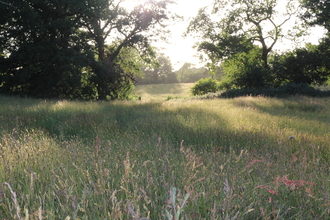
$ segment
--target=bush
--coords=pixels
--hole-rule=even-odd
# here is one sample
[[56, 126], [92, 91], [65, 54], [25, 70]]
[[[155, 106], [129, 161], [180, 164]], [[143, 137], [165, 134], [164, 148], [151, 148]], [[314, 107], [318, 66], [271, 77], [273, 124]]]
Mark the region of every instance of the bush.
[[260, 55], [261, 52], [259, 48], [256, 47], [247, 53], [243, 52], [243, 53], [236, 54], [225, 60], [222, 65], [225, 76], [222, 80], [220, 85], [220, 89], [230, 89], [253, 88], [260, 88], [269, 86], [274, 80], [269, 71], [263, 64]]
[[329, 60], [326, 59], [327, 55], [319, 51], [316, 46], [311, 45], [307, 45], [307, 47], [302, 49], [297, 49], [291, 52], [285, 54], [279, 55], [274, 56], [273, 60], [270, 62], [272, 67], [272, 71], [274, 75], [277, 82], [275, 86], [282, 85], [288, 82], [293, 83], [299, 84], [318, 85], [322, 85], [328, 80], [329, 76], [329, 68], [327, 67]]
[[277, 97], [284, 97], [292, 95], [302, 95], [312, 97], [329, 97], [330, 95], [330, 91], [322, 91], [314, 88], [306, 84], [289, 83], [285, 85], [275, 88], [259, 88], [255, 89], [251, 88], [235, 89], [231, 89], [219, 94], [218, 98], [233, 98], [241, 96], [256, 96]]
[[209, 93], [213, 93], [217, 91], [218, 89], [218, 81], [214, 79], [210, 78], [203, 78], [205, 79], [201, 79], [198, 81], [196, 83], [191, 89], [191, 91], [192, 95], [196, 96], [197, 95], [203, 95]]

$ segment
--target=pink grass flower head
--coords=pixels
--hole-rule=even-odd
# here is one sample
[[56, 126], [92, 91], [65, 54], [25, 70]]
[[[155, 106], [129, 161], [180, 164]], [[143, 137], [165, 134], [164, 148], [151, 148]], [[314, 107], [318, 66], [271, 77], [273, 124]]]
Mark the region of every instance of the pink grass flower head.
[[289, 180], [287, 176], [288, 175], [284, 175], [283, 177], [278, 179], [277, 181], [281, 181], [282, 182], [287, 186], [288, 186], [292, 189], [294, 189], [298, 186], [305, 186], [305, 184], [314, 185], [315, 185], [314, 183], [305, 181], [306, 180]]
[[272, 187], [268, 185], [264, 186], [265, 185], [259, 185], [261, 186], [257, 186], [257, 188], [261, 188], [264, 189], [270, 193], [275, 195], [279, 195], [276, 191], [271, 189]]
[[279, 195], [276, 191], [267, 189], [266, 190], [270, 193], [275, 195]]
[[250, 167], [256, 163], [259, 162], [264, 162], [265, 160], [263, 157], [262, 160], [255, 159], [249, 162], [248, 163], [246, 167], [245, 168], [245, 169]]

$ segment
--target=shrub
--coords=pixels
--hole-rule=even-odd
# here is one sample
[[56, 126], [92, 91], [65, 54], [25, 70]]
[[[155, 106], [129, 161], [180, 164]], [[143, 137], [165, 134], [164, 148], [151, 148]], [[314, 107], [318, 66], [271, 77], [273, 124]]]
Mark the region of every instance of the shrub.
[[196, 83], [191, 89], [191, 91], [192, 95], [196, 96], [197, 95], [203, 95], [209, 93], [213, 93], [217, 91], [218, 89], [218, 81], [214, 79], [210, 78], [203, 78], [196, 82]]
[[281, 55], [276, 55], [271, 63], [272, 67], [272, 71], [275, 75], [277, 82], [276, 84], [282, 85], [288, 82], [293, 83], [299, 84], [318, 85], [322, 85], [328, 80], [329, 74], [329, 68], [326, 67], [328, 61], [324, 57], [328, 56], [318, 51], [316, 46], [308, 45], [307, 44], [307, 48], [297, 49], [291, 52]]
[[222, 98], [233, 98], [241, 96], [256, 96], [277, 97], [284, 97], [292, 95], [300, 95], [312, 97], [329, 97], [330, 95], [330, 91], [322, 91], [310, 86], [306, 84], [289, 83], [285, 85], [275, 88], [258, 88], [252, 89], [254, 88], [232, 89], [228, 90], [222, 93], [217, 97]]
[[230, 89], [253, 88], [260, 88], [269, 86], [273, 80], [274, 80], [269, 71], [264, 65], [261, 59], [260, 54], [260, 48], [254, 48], [247, 53], [243, 52], [243, 53], [236, 54], [225, 60], [222, 65], [225, 76], [222, 80], [220, 85], [221, 89]]

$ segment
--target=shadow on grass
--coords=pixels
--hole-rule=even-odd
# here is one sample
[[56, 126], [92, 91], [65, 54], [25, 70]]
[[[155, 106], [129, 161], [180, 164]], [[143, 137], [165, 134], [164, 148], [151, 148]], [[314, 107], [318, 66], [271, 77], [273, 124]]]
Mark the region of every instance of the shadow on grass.
[[120, 102], [79, 102], [24, 100], [20, 100], [21, 105], [17, 104], [11, 105], [11, 111], [1, 111], [1, 116], [2, 128], [11, 131], [15, 129], [20, 131], [31, 130], [41, 130], [52, 137], [65, 141], [74, 138], [78, 138], [90, 142], [94, 141], [96, 136], [103, 140], [107, 140], [113, 144], [130, 146], [133, 145], [157, 145], [160, 141], [161, 143], [179, 148], [183, 139], [186, 146], [190, 146], [199, 151], [212, 151], [216, 148], [223, 152], [227, 152], [233, 150], [238, 152], [243, 149], [262, 149], [267, 148], [276, 143], [275, 137], [271, 136], [261, 130], [251, 131], [243, 129], [233, 129], [228, 119], [220, 113], [211, 112], [207, 108], [193, 107], [182, 105], [178, 102], [170, 106], [166, 106], [162, 103]]
[[251, 99], [248, 97], [233, 99], [234, 106], [239, 107], [244, 107], [257, 109], [258, 111], [269, 114], [269, 115], [280, 116], [294, 117], [303, 118], [309, 120], [317, 120], [321, 122], [330, 122], [329, 112], [330, 104], [330, 98], [311, 98], [298, 96], [294, 96], [289, 98], [284, 99], [276, 98], [267, 98], [261, 97], [259, 101], [258, 98]]
[[146, 109], [146, 106], [135, 107], [127, 112], [124, 109], [116, 113], [117, 122], [120, 126], [122, 132], [132, 137], [134, 141], [139, 140], [140, 143], [147, 140], [155, 142], [160, 140], [167, 144], [179, 147], [183, 139], [185, 144], [191, 146], [197, 150], [204, 151], [213, 150], [218, 147], [220, 151], [227, 152], [231, 150], [239, 151], [243, 149], [252, 148], [263, 146], [270, 143], [270, 139], [274, 139], [261, 132], [253, 132], [242, 129], [241, 131], [233, 130], [227, 120], [220, 114], [215, 114], [204, 109], [198, 108], [180, 107], [173, 110], [162, 110], [161, 104], [150, 104]]
[[[133, 201], [138, 207], [144, 205], [152, 214], [151, 219], [160, 219], [163, 208], [168, 208], [168, 191], [170, 186], [175, 186], [179, 189], [189, 189], [196, 190], [187, 206], [187, 213], [199, 214], [198, 219], [209, 217], [212, 207], [221, 206], [225, 202], [230, 205], [225, 214], [221, 211], [223, 217], [253, 209], [269, 204], [269, 210], [276, 208], [279, 210], [283, 207], [298, 207], [289, 214], [295, 217], [295, 213], [309, 206], [311, 199], [303, 194], [298, 194], [297, 202], [289, 200], [295, 197], [292, 190], [283, 191], [283, 199], [274, 198], [274, 203], [269, 202], [270, 194], [261, 194], [255, 186], [267, 184], [277, 175], [285, 175], [296, 172], [304, 173], [304, 158], [298, 160], [301, 154], [297, 154], [301, 146], [293, 146], [294, 142], [287, 143], [277, 156], [284, 162], [272, 160], [276, 155], [271, 154], [279, 144], [276, 139], [275, 129], [264, 129], [248, 130], [242, 128], [233, 128], [232, 119], [215, 110], [203, 105], [207, 102], [199, 102], [187, 105], [183, 101], [158, 103], [126, 102], [89, 102], [35, 101], [24, 104], [25, 100], [15, 103], [0, 109], [0, 120], [6, 123], [0, 125], [10, 132], [14, 129], [21, 131], [33, 129], [40, 130], [55, 138], [50, 142], [43, 142], [35, 139], [28, 145], [21, 144], [17, 146], [27, 149], [35, 145], [59, 146], [53, 163], [47, 160], [54, 155], [47, 150], [38, 152], [43, 154], [34, 156], [41, 166], [31, 169], [39, 174], [44, 171], [47, 178], [38, 190], [40, 193], [34, 195], [30, 190], [30, 176], [22, 183], [22, 174], [17, 174], [13, 182], [25, 186], [26, 190], [19, 194], [20, 200], [37, 201], [45, 195], [50, 195], [46, 205], [56, 202], [55, 215], [64, 220], [63, 211], [70, 211], [81, 204], [86, 204], [81, 214], [96, 219], [106, 216], [115, 211], [114, 205], [121, 204], [120, 213], [127, 212], [127, 202]], [[319, 160], [313, 159], [318, 162], [309, 167], [305, 161], [307, 173], [302, 175], [312, 181], [315, 174], [327, 169], [329, 166], [320, 166]], [[86, 146], [74, 143], [66, 147], [71, 153], [62, 150], [65, 141], [76, 139], [86, 139], [91, 143]], [[181, 141], [185, 139], [184, 146], [206, 153], [197, 155], [176, 151], [180, 146]], [[252, 150], [242, 158], [233, 152], [243, 150]], [[248, 211], [251, 219], [256, 219], [261, 215]], [[30, 165], [25, 163], [19, 171], [23, 173]], [[323, 194], [325, 199], [315, 204], [315, 207], [321, 207], [320, 203], [327, 200], [328, 196]], [[229, 154], [217, 154], [214, 149], [220, 152], [232, 152]], [[204, 160], [205, 164], [198, 169], [200, 160]], [[298, 158], [291, 162], [292, 153]], [[17, 162], [22, 163], [22, 158], [18, 157]], [[67, 156], [64, 167], [62, 160]], [[319, 192], [317, 199], [322, 192], [318, 186]], [[86, 191], [86, 197], [80, 195]], [[228, 105], [235, 112], [235, 107]], [[114, 147], [123, 149], [116, 151]], [[144, 154], [140, 158], [139, 151]], [[65, 140], [59, 143], [57, 139]], [[239, 196], [233, 196], [237, 191]], [[50, 208], [44, 205], [46, 211]], [[316, 177], [323, 177], [322, 173]], [[312, 206], [309, 210], [316, 210]], [[149, 196], [152, 202], [148, 203]], [[41, 207], [37, 203], [36, 208]], [[291, 196], [287, 196], [287, 191]], [[322, 183], [326, 183], [326, 179]]]

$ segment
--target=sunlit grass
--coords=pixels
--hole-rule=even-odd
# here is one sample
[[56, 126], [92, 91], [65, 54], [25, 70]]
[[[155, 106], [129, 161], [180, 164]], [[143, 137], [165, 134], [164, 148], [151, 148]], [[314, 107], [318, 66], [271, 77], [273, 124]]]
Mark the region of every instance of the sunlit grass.
[[[0, 97], [0, 160], [0, 183], [7, 183], [0, 186], [0, 215], [2, 219], [167, 219], [167, 216], [175, 216], [174, 210], [182, 210], [172, 206], [174, 197], [176, 204], [184, 204], [181, 219], [327, 219], [330, 213], [330, 175], [329, 171], [330, 153], [329, 145], [330, 141], [330, 99], [295, 97], [284, 99], [243, 97], [234, 99], [212, 100], [178, 100], [155, 102], [82, 102], [38, 100], [7, 97]], [[176, 190], [176, 197], [173, 196], [173, 186]], [[183, 202], [189, 195], [187, 203]]]
[[140, 96], [143, 101], [154, 101], [156, 100], [161, 101], [165, 100], [169, 98], [185, 98], [191, 96], [190, 89], [192, 86], [193, 88], [194, 83], [179, 83], [175, 84], [161, 84], [141, 85], [137, 85], [134, 91], [133, 91], [136, 95]]

